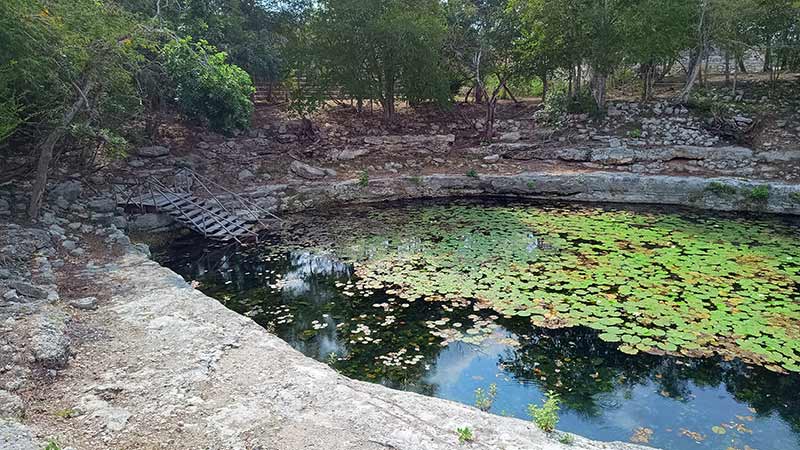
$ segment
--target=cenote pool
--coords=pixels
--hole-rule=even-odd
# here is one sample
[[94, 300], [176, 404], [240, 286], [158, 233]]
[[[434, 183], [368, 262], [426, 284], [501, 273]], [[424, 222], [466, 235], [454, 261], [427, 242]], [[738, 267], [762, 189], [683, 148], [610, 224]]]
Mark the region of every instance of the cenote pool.
[[216, 248], [196, 238], [182, 238], [157, 254], [160, 261], [190, 280], [199, 280], [201, 290], [267, 328], [307, 355], [328, 363], [346, 376], [474, 405], [477, 390], [497, 385], [492, 413], [529, 419], [528, 404], [540, 404], [548, 391], [561, 397], [559, 429], [595, 439], [631, 441], [671, 450], [694, 449], [800, 450], [800, 227], [791, 218], [707, 215], [688, 211], [490, 201], [453, 200], [350, 208], [291, 218], [291, 223], [259, 246], [248, 248]]

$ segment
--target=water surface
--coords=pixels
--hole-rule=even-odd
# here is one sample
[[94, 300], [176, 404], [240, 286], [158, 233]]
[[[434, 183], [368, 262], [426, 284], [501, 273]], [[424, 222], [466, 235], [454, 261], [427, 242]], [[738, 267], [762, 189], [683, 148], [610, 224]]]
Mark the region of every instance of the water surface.
[[[332, 216], [303, 217], [277, 239], [252, 249], [214, 249], [191, 237], [177, 242], [159, 257], [186, 278], [201, 281], [201, 289], [241, 314], [247, 315], [307, 355], [328, 363], [347, 376], [469, 404], [475, 403], [475, 390], [496, 384], [498, 393], [490, 412], [528, 419], [527, 405], [541, 403], [545, 392], [557, 392], [563, 401], [559, 429], [599, 440], [635, 441], [666, 449], [800, 449], [800, 378], [779, 366], [788, 360], [767, 346], [777, 340], [795, 344], [793, 335], [751, 335], [771, 353], [766, 357], [736, 358], [739, 348], [715, 339], [720, 351], [698, 352], [692, 346], [694, 335], [677, 341], [691, 348], [665, 351], [647, 329], [627, 353], [619, 350], [636, 337], [624, 329], [617, 334], [629, 338], [609, 341], [608, 329], [620, 329], [615, 319], [599, 327], [591, 318], [609, 319], [594, 311], [584, 323], [569, 323], [571, 309], [598, 306], [585, 298], [620, 292], [617, 278], [583, 286], [564, 312], [558, 303], [542, 314], [546, 323], [521, 309], [508, 310], [506, 302], [491, 304], [490, 291], [471, 298], [462, 295], [476, 270], [485, 270], [481, 280], [506, 286], [500, 294], [524, 292], [535, 298], [545, 291], [537, 284], [513, 285], [533, 272], [538, 283], [562, 279], [563, 264], [578, 254], [581, 263], [601, 273], [611, 248], [620, 252], [609, 256], [618, 260], [663, 257], [662, 248], [679, 265], [710, 261], [721, 247], [725, 256], [714, 264], [724, 268], [728, 257], [753, 267], [711, 278], [702, 267], [665, 269], [670, 280], [699, 285], [725, 282], [736, 276], [736, 285], [750, 287], [722, 295], [730, 307], [730, 298], [762, 295], [761, 282], [772, 286], [780, 314], [792, 317], [797, 303], [791, 250], [784, 241], [797, 238], [795, 225], [779, 218], [709, 217], [688, 213], [519, 204], [433, 203], [374, 209], [341, 210]], [[688, 329], [707, 325], [701, 317], [695, 326], [683, 318], [717, 310], [715, 296], [692, 311], [677, 297], [661, 301], [684, 313], [674, 318]], [[750, 320], [760, 321], [765, 307], [742, 312], [729, 308], [731, 330], [747, 329]], [[682, 223], [683, 230], [666, 230], [685, 240], [679, 243], [663, 242], [657, 227], [666, 228]], [[588, 239], [584, 227], [572, 220], [581, 216], [589, 220], [598, 218], [597, 234]], [[648, 229], [659, 244], [635, 242], [642, 233], [631, 233], [632, 226]], [[652, 329], [677, 330], [677, 324], [652, 324]], [[600, 230], [618, 233], [604, 242]], [[598, 310], [614, 314], [617, 302]], [[641, 310], [635, 309], [628, 320], [641, 320]], [[753, 297], [751, 302], [770, 302], [771, 298]], [[652, 347], [638, 345], [645, 339], [653, 339]], [[461, 279], [442, 278], [461, 272]], [[399, 282], [391, 273], [405, 275]], [[694, 273], [697, 279], [679, 278]]]

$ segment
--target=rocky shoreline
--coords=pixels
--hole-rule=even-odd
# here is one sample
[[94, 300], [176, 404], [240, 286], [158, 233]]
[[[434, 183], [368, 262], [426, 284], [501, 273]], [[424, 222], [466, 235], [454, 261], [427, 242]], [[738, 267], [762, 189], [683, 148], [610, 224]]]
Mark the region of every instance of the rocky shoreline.
[[[130, 217], [107, 193], [85, 198], [79, 182], [69, 181], [52, 188], [41, 228], [0, 224], [0, 387], [0, 448], [41, 449], [51, 439], [75, 449], [124, 448], [273, 448], [436, 449], [459, 448], [455, 427], [470, 426], [478, 439], [470, 448], [548, 449], [567, 448], [524, 421], [489, 415], [459, 404], [346, 379], [324, 365], [305, 357], [252, 322], [193, 289], [175, 274], [149, 261], [146, 246], [132, 244], [124, 230], [162, 230], [171, 226], [170, 220], [154, 214]], [[608, 172], [523, 172], [518, 174], [397, 176], [341, 181], [303, 181], [253, 187], [243, 194], [265, 210], [287, 213], [342, 204], [458, 196], [498, 196], [567, 201], [663, 204], [714, 210], [800, 214], [800, 186], [783, 182]], [[601, 443], [580, 439], [569, 448], [594, 449], [631, 449], [640, 447], [619, 443]]]

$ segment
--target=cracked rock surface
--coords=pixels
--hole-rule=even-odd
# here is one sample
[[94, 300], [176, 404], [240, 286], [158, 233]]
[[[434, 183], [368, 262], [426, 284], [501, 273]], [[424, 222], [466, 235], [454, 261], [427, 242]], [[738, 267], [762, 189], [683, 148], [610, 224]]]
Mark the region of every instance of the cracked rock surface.
[[[625, 443], [601, 443], [578, 438], [569, 448], [546, 435], [529, 422], [486, 414], [468, 406], [344, 378], [322, 363], [307, 358], [251, 321], [228, 310], [216, 301], [191, 288], [179, 276], [140, 255], [128, 254], [113, 264], [86, 271], [83, 276], [101, 280], [113, 290], [103, 315], [86, 316], [101, 337], [85, 343], [48, 389], [53, 391], [46, 409], [75, 411], [67, 424], [49, 414], [34, 414], [31, 421], [42, 433], [76, 449], [189, 448], [226, 449], [405, 449], [409, 450], [465, 448], [458, 443], [456, 428], [467, 426], [473, 429], [477, 439], [468, 448], [493, 449], [599, 449], [630, 450], [643, 448]], [[34, 405], [33, 411], [43, 411], [42, 405]]]

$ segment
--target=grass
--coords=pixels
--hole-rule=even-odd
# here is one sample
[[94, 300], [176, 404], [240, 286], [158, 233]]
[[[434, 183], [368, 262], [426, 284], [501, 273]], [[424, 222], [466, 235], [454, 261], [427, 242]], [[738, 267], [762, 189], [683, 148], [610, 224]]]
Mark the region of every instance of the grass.
[[474, 435], [472, 431], [469, 427], [463, 427], [456, 430], [458, 434], [459, 442], [461, 444], [474, 441]]
[[367, 187], [369, 184], [369, 176], [368, 172], [365, 170], [359, 174], [359, 180], [358, 182], [359, 186], [363, 187]]

